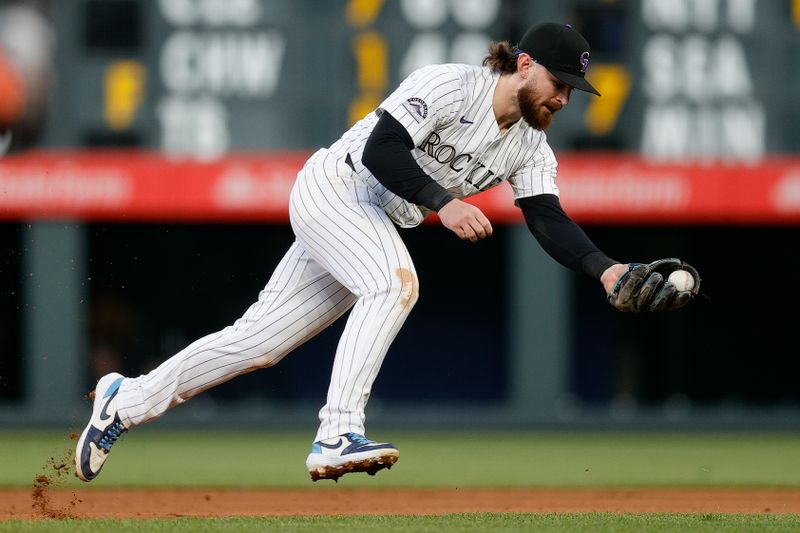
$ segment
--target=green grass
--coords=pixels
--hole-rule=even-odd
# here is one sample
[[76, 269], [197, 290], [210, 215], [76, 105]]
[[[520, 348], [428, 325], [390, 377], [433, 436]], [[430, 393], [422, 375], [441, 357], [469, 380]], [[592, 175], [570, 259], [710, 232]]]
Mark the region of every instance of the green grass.
[[[373, 436], [392, 440], [401, 448], [402, 458], [392, 471], [375, 476], [344, 476], [338, 486], [412, 487], [800, 487], [800, 433], [670, 433], [436, 432], [380, 431]], [[151, 520], [12, 520], [0, 523], [0, 532], [95, 532], [279, 531], [283, 532], [332, 531], [458, 532], [463, 531], [626, 532], [800, 531], [800, 515], [636, 514], [589, 513], [583, 514], [498, 514], [486, 513], [436, 516], [405, 516], [190, 518]], [[131, 431], [117, 447], [101, 477], [88, 486], [69, 476], [63, 487], [249, 487], [314, 488], [323, 485], [310, 483], [304, 465], [311, 435], [306, 432], [176, 431], [155, 427]], [[74, 445], [65, 432], [0, 430], [0, 487], [30, 487], [34, 477], [41, 472], [53, 473], [47, 462], [65, 459]]]
[[[800, 487], [800, 433], [653, 433], [449, 432], [413, 433], [405, 431], [380, 431], [373, 436], [393, 441], [401, 449], [401, 460], [388, 475], [342, 477], [338, 486], [403, 487], [498, 487], [553, 486], [582, 487]], [[310, 483], [304, 464], [312, 435], [307, 432], [170, 431], [165, 428], [144, 428], [130, 432], [118, 443], [102, 475], [88, 487], [152, 486], [167, 487], [319, 487]], [[0, 430], [0, 487], [30, 487], [34, 476], [46, 470], [49, 457], [64, 458], [75, 444], [67, 438], [67, 432]], [[81, 484], [70, 476], [64, 487]]]
[[666, 532], [742, 532], [759, 531], [782, 532], [797, 531], [800, 526], [800, 517], [791, 515], [641, 514], [588, 513], [584, 514], [496, 514], [486, 513], [431, 516], [322, 517], [222, 518], [218, 519], [120, 520], [15, 521], [0, 522], [0, 531], [27, 532], [34, 533], [45, 532], [95, 533], [99, 531], [111, 531], [115, 533], [138, 532], [175, 532], [204, 531], [225, 532], [256, 531], [304, 532], [314, 531], [337, 532], [373, 531], [418, 532], [469, 532], [486, 531], [501, 532], [524, 531], [551, 532], [579, 532], [588, 531], [621, 533], [645, 531]]

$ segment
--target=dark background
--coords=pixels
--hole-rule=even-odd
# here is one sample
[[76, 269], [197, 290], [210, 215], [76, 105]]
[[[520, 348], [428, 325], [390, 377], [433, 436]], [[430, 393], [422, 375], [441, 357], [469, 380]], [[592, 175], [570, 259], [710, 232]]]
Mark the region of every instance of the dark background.
[[[748, 95], [718, 96], [700, 105], [680, 90], [669, 103], [687, 106], [693, 116], [749, 102], [764, 108], [764, 157], [798, 153], [800, 138], [797, 134], [800, 28], [789, 1], [759, 2], [753, 27], [741, 32], [726, 22], [730, 2], [718, 2], [718, 24], [702, 29], [692, 20], [680, 31], [645, 21], [642, 0], [501, 1], [494, 17], [483, 25], [463, 22], [464, 4], [447, 0], [446, 17], [429, 27], [415, 23], [399, 1], [385, 3], [379, 17], [360, 25], [347, 19], [347, 1], [263, 0], [253, 25], [198, 20], [184, 25], [169, 22], [161, 3], [138, 0], [18, 0], [41, 13], [56, 39], [39, 41], [44, 57], [34, 110], [17, 125], [14, 150], [80, 150], [111, 146], [163, 150], [166, 127], [158, 109], [168, 99], [210, 99], [225, 109], [229, 151], [311, 150], [332, 143], [349, 125], [351, 105], [363, 96], [377, 103], [403, 78], [402, 66], [414, 44], [431, 33], [442, 40], [444, 55], [420, 58], [428, 63], [460, 60], [465, 35], [517, 41], [531, 21], [570, 21], [593, 43], [592, 64], [621, 64], [631, 76], [632, 86], [610, 131], [594, 134], [587, 125], [588, 96], [577, 94], [547, 136], [557, 156], [564, 151], [615, 150], [640, 153], [644, 110], [655, 105], [643, 87], [644, 49], [657, 36], [674, 40], [677, 50], [700, 38], [709, 48], [728, 38], [742, 47], [752, 88]], [[668, 402], [703, 404], [797, 405], [800, 392], [795, 338], [800, 228], [791, 226], [686, 226], [676, 222], [658, 226], [586, 226], [587, 233], [608, 255], [625, 262], [677, 256], [696, 266], [704, 278], [701, 296], [681, 312], [656, 315], [621, 315], [607, 304], [598, 282], [569, 273], [569, 371], [570, 389], [581, 403], [602, 405], [622, 399], [656, 405]], [[79, 370], [87, 387], [112, 367], [130, 375], [147, 371], [196, 338], [230, 325], [253, 301], [293, 238], [287, 225], [102, 223], [66, 220], [68, 224], [85, 224], [87, 270], [85, 320], [90, 366]], [[419, 302], [390, 350], [372, 396], [398, 402], [501, 402], [509, 392], [509, 294], [509, 227], [495, 227], [494, 237], [476, 245], [461, 242], [439, 226], [431, 225], [403, 233], [422, 283]], [[201, 39], [281, 34], [287, 47], [273, 95], [221, 94], [202, 88], [192, 94], [178, 94], [166, 86], [161, 63], [167, 43], [183, 32]], [[0, 222], [0, 398], [17, 399], [24, 395], [24, 296], [26, 233], [33, 221]], [[251, 396], [322, 403], [341, 321], [270, 370], [255, 373], [208, 392], [214, 399], [235, 400]], [[104, 113], [110, 98], [104, 78], [116, 62], [134, 60], [146, 74], [140, 101], [133, 97], [131, 123], [113, 128]], [[356, 39], [370, 33], [385, 40], [387, 56], [384, 85], [366, 83], [354, 49]], [[711, 153], [677, 159], [712, 166], [732, 163], [725, 154]], [[190, 111], [183, 117], [188, 133], [197, 130]], [[210, 6], [215, 2], [192, 0], [181, 6]], [[674, 2], [674, 14], [695, 3]], [[208, 156], [191, 150], [177, 157]], [[536, 337], [530, 339], [531, 355], [538, 349]]]
[[[701, 295], [681, 312], [639, 315], [618, 313], [606, 303], [599, 282], [571, 273], [570, 305], [573, 316], [569, 379], [574, 395], [587, 404], [604, 404], [622, 395], [644, 405], [661, 403], [677, 396], [696, 404], [741, 403], [757, 405], [799, 403], [797, 380], [800, 370], [794, 337], [800, 289], [791, 274], [800, 271], [800, 258], [793, 244], [800, 239], [800, 229], [792, 227], [660, 227], [586, 226], [587, 234], [608, 254], [621, 261], [648, 260], [672, 254], [691, 262], [704, 275]], [[87, 317], [93, 363], [84, 376], [88, 388], [108, 363], [129, 375], [147, 371], [193, 340], [231, 324], [253, 302], [293, 238], [287, 225], [92, 224], [89, 228], [89, 312]], [[421, 288], [419, 302], [390, 350], [373, 392], [376, 398], [409, 403], [431, 401], [447, 403], [498, 401], [506, 397], [508, 293], [505, 253], [508, 228], [499, 226], [492, 237], [476, 245], [462, 242], [438, 226], [427, 226], [402, 232], [417, 267]], [[306, 400], [319, 403], [324, 397], [335, 346], [344, 323], [342, 319], [271, 369], [257, 372], [207, 392], [219, 400], [258, 396], [279, 400]], [[5, 249], [0, 278], [3, 287], [0, 334], [3, 348], [1, 396], [14, 399], [20, 395], [20, 361], [12, 356], [20, 347], [18, 320], [20, 266], [16, 247]], [[0, 232], [10, 241], [18, 241], [24, 226], [3, 223]], [[536, 338], [530, 338], [530, 351], [536, 350]]]

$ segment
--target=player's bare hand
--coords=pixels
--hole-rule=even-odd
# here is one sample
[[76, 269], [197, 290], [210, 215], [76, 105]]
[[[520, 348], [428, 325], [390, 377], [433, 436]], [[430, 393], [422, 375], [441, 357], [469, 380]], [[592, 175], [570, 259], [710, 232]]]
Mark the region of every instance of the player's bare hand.
[[443, 225], [452, 231], [462, 239], [474, 242], [492, 235], [492, 227], [489, 221], [480, 209], [470, 204], [454, 198], [438, 211], [438, 215]]

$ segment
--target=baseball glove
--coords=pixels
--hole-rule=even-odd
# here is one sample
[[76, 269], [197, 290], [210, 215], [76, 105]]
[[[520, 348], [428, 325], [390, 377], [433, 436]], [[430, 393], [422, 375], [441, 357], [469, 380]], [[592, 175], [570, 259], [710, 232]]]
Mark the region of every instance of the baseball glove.
[[[690, 265], [676, 258], [668, 258], [655, 261], [649, 264], [631, 263], [627, 272], [622, 275], [611, 292], [608, 296], [609, 303], [617, 309], [626, 312], [653, 312], [677, 309], [684, 306], [698, 294], [701, 281], [697, 270]], [[694, 286], [689, 290], [679, 291], [667, 279], [672, 272], [681, 269], [688, 271], [694, 279]]]

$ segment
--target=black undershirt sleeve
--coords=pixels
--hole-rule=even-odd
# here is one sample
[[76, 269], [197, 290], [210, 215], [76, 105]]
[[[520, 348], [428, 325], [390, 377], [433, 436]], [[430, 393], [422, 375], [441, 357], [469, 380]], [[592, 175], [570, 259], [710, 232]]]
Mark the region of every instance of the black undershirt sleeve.
[[423, 171], [416, 162], [411, 152], [414, 147], [413, 140], [405, 128], [385, 110], [381, 115], [366, 143], [362, 157], [362, 163], [389, 191], [410, 202], [437, 211], [454, 198], [452, 195]]
[[599, 280], [603, 272], [609, 267], [619, 262], [608, 257], [599, 250], [580, 227], [563, 211], [557, 196], [550, 194], [542, 194], [531, 197], [522, 198], [516, 201], [523, 212], [527, 224], [530, 230], [545, 251], [559, 263], [569, 268]]

